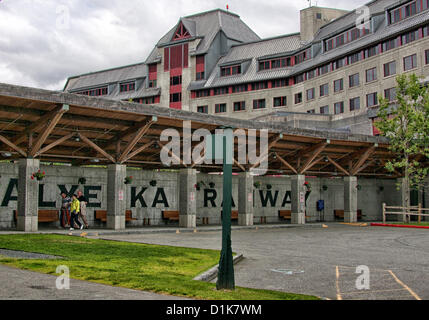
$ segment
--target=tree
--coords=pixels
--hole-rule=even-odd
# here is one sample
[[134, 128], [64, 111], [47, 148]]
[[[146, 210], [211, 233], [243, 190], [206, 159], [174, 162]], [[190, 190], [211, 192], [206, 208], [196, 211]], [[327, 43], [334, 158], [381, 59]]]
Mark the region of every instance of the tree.
[[390, 140], [390, 144], [389, 148], [396, 157], [386, 163], [386, 169], [390, 172], [395, 172], [399, 171], [404, 177], [405, 206], [410, 207], [410, 189], [421, 190], [424, 185], [424, 181], [428, 175], [429, 169], [427, 162], [429, 155], [429, 91], [427, 86], [423, 85], [415, 74], [410, 75], [401, 75], [397, 77], [396, 98], [396, 104], [392, 104], [386, 99], [380, 97], [380, 103], [379, 118], [382, 120], [376, 123], [376, 127], [380, 130], [382, 135], [386, 137]]

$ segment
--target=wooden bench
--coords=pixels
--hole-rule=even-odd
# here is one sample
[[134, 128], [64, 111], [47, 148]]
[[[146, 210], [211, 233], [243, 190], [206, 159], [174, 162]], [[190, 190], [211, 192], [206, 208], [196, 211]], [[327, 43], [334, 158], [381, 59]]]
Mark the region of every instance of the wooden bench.
[[[339, 219], [344, 219], [344, 210], [334, 210], [334, 214], [336, 219], [341, 220]], [[357, 216], [358, 220], [361, 220], [363, 217], [362, 210], [358, 210], [357, 212]]]
[[[95, 219], [100, 221], [103, 222], [107, 222], [107, 211], [105, 210], [96, 210], [95, 213]], [[138, 219], [132, 217], [132, 211], [127, 209], [125, 217], [126, 222], [134, 221]]]
[[[38, 213], [38, 222], [41, 223], [46, 223], [55, 222], [59, 221], [59, 211], [57, 210], [39, 210]], [[18, 217], [18, 211], [16, 210], [14, 210], [14, 216], [15, 222], [17, 221]]]
[[179, 211], [162, 211], [162, 218], [168, 222], [169, 221], [179, 221]]
[[[238, 221], [239, 213], [239, 211], [237, 210], [232, 210], [231, 213], [231, 220], [234, 221]], [[221, 220], [223, 216], [223, 210], [221, 213]]]
[[[290, 210], [279, 210], [279, 218], [282, 219], [287, 220], [291, 220], [292, 218], [292, 211]], [[306, 216], [306, 219], [310, 218], [308, 217], [310, 216]]]

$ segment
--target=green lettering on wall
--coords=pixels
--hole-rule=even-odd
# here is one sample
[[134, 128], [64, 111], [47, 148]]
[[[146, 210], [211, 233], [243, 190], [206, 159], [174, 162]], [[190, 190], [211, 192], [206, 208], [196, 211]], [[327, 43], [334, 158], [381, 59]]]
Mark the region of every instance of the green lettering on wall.
[[91, 192], [94, 191], [101, 191], [103, 187], [99, 186], [85, 186], [84, 189], [84, 195], [88, 201], [87, 207], [90, 208], [101, 208], [101, 203], [99, 202], [95, 202], [91, 203], [91, 199], [98, 199], [98, 195]]
[[73, 185], [70, 190], [71, 191], [68, 191], [65, 185], [58, 185], [58, 186], [60, 190], [60, 194], [65, 193], [68, 197], [72, 197], [77, 191], [79, 187], [78, 185]]
[[283, 204], [282, 202], [282, 207], [284, 207], [288, 204], [291, 204], [292, 203], [291, 199], [291, 195], [292, 195], [291, 191], [287, 191], [284, 197]]
[[274, 199], [273, 196], [272, 191], [270, 190], [266, 192], [266, 197], [263, 190], [259, 190], [260, 197], [262, 206], [264, 208], [266, 208], [268, 204], [269, 201], [271, 206], [272, 207], [276, 207], [277, 199], [278, 199], [279, 191], [276, 191], [275, 194]]
[[56, 201], [45, 202], [44, 199], [44, 184], [39, 184], [39, 193], [38, 206], [41, 208], [55, 208], [56, 206]]
[[217, 197], [217, 191], [214, 189], [205, 189], [204, 192], [204, 207], [207, 208], [209, 207], [208, 203], [210, 202], [211, 203], [211, 207], [216, 208], [216, 204], [215, 201]]

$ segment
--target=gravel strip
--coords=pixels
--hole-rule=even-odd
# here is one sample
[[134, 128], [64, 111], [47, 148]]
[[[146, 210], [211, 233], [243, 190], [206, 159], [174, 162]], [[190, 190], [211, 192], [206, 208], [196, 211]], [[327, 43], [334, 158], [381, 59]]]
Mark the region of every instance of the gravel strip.
[[5, 256], [10, 258], [25, 259], [46, 260], [62, 259], [62, 257], [49, 255], [34, 253], [25, 252], [21, 251], [16, 251], [10, 250], [0, 249], [0, 256]]

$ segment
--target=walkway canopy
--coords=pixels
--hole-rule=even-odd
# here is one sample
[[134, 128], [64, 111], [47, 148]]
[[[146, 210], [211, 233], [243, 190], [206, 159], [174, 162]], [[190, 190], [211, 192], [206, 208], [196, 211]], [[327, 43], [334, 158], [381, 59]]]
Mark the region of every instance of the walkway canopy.
[[[269, 131], [269, 153], [265, 155], [269, 162], [268, 175], [289, 175], [304, 174], [314, 176], [365, 176], [397, 178], [400, 174], [390, 174], [384, 168], [385, 162], [393, 156], [388, 149], [388, 141], [384, 138], [335, 132], [327, 132], [290, 128], [281, 123], [271, 122], [248, 121], [170, 109], [161, 107], [109, 100], [54, 91], [50, 91], [4, 84], [0, 84], [0, 160], [15, 160], [21, 158], [34, 158], [49, 162], [70, 163], [74, 165], [86, 165], [93, 164], [106, 165], [114, 163], [140, 167], [147, 169], [166, 169], [160, 159], [161, 149], [166, 142], [160, 142], [160, 135], [166, 129], [177, 129], [182, 135], [183, 121], [192, 121], [192, 131], [203, 128], [213, 132], [217, 128], [230, 127], [247, 130], [252, 129]], [[182, 163], [172, 168], [196, 168], [203, 172], [222, 172], [220, 165], [186, 165]], [[235, 161], [234, 172], [246, 171], [259, 165], [242, 165]], [[183, 160], [182, 154], [175, 155]], [[236, 152], [238, 147], [236, 140]]]

